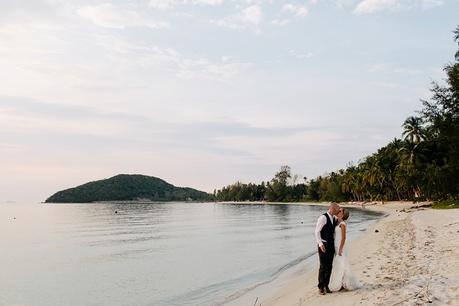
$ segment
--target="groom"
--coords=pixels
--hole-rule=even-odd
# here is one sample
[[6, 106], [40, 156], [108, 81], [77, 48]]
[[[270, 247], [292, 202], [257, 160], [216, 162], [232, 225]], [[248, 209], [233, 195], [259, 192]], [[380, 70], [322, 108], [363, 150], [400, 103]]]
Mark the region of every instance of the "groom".
[[335, 250], [334, 244], [335, 218], [339, 211], [339, 205], [335, 203], [331, 203], [327, 212], [318, 218], [315, 233], [315, 237], [318, 245], [318, 249], [320, 264], [318, 282], [319, 293], [323, 295], [327, 293], [332, 293], [328, 287], [332, 270], [332, 267]]

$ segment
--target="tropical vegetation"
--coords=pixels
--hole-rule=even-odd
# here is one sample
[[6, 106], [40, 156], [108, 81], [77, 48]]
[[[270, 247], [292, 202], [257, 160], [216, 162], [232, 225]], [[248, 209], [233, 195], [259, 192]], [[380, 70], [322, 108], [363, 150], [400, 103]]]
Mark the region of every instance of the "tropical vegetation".
[[[354, 201], [425, 200], [446, 200], [456, 204], [459, 196], [459, 48], [453, 63], [447, 64], [444, 70], [446, 74], [445, 84], [433, 83], [431, 88], [432, 96], [430, 100], [422, 101], [422, 109], [402, 123], [402, 137], [393, 139], [390, 143], [355, 164], [351, 164], [347, 167], [310, 180], [304, 179], [301, 183], [297, 183], [297, 177], [292, 176], [290, 167], [284, 165], [271, 181], [258, 184], [245, 184], [238, 182], [214, 192], [214, 199], [222, 201], [242, 201], [246, 200], [257, 201]], [[454, 39], [459, 45], [459, 25], [454, 32]]]
[[159, 178], [142, 175], [135, 175], [121, 174], [110, 178], [87, 183], [76, 187], [57, 192], [46, 200], [47, 203], [86, 203], [104, 201], [185, 201], [208, 200], [210, 195], [208, 193], [190, 188], [182, 187], [176, 187]]

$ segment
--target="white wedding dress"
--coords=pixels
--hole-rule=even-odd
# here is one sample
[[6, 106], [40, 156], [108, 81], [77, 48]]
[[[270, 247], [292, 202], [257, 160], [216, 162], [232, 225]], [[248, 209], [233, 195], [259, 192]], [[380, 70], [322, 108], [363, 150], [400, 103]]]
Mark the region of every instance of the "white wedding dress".
[[[336, 225], [335, 230], [335, 254], [333, 262], [332, 271], [330, 279], [329, 287], [331, 291], [339, 291], [343, 287], [348, 290], [354, 290], [362, 287], [362, 285], [352, 273], [350, 265], [348, 261], [347, 255], [346, 242], [343, 249], [342, 256], [339, 256], [339, 248], [341, 241], [341, 227]], [[343, 221], [341, 224], [345, 224]]]

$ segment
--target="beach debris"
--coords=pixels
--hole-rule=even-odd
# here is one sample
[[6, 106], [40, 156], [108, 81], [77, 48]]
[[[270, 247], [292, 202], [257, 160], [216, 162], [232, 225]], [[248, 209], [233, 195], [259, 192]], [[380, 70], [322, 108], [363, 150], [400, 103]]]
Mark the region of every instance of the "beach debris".
[[417, 209], [424, 208], [432, 207], [432, 203], [429, 202], [429, 203], [420, 204], [415, 206], [410, 207], [413, 209]]

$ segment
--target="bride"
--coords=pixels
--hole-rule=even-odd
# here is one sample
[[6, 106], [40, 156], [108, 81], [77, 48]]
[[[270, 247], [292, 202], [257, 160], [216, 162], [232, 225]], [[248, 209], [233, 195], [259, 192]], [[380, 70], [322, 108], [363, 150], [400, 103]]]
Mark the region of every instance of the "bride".
[[333, 261], [332, 271], [330, 279], [329, 287], [331, 291], [338, 291], [343, 289], [350, 290], [354, 290], [362, 287], [362, 285], [354, 276], [351, 271], [350, 265], [347, 258], [347, 251], [345, 246], [346, 238], [346, 225], [345, 220], [349, 219], [349, 211], [341, 207], [337, 216], [338, 220], [337, 225], [335, 228], [335, 255]]

